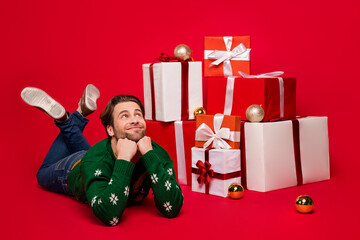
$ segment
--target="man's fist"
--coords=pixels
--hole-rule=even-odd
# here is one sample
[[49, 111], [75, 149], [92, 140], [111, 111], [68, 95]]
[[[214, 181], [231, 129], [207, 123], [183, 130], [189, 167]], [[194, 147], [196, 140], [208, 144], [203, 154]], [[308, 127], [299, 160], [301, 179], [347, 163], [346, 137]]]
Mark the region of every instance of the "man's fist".
[[127, 161], [131, 161], [135, 155], [137, 151], [137, 147], [138, 149], [136, 142], [133, 141], [126, 138], [122, 139], [119, 139], [117, 142], [116, 148], [117, 152], [117, 159], [122, 159]]
[[154, 148], [152, 148], [151, 138], [147, 136], [144, 136], [144, 137], [140, 139], [137, 143], [138, 150], [140, 151], [141, 155], [143, 155]]

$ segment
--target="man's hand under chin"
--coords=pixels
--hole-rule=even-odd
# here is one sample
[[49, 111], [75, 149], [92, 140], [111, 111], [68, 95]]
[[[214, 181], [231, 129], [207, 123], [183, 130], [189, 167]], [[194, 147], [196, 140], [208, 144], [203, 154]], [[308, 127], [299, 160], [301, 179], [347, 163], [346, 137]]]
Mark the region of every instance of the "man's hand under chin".
[[141, 154], [142, 155], [146, 154], [148, 151], [153, 150], [151, 140], [151, 138], [147, 136], [144, 136], [144, 137], [140, 139], [137, 143], [137, 145], [138, 149]]
[[118, 139], [116, 147], [117, 152], [116, 150], [117, 159], [123, 159], [121, 160], [131, 161], [134, 157], [137, 152], [138, 148], [136, 142], [133, 141], [126, 138], [122, 139]]

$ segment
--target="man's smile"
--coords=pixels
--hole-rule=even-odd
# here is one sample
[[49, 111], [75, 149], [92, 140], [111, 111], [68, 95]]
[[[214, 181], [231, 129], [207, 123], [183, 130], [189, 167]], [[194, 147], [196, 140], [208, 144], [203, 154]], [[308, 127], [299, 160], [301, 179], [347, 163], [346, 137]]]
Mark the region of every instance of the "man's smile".
[[130, 126], [132, 127], [128, 127], [127, 130], [140, 130], [144, 128], [140, 126]]

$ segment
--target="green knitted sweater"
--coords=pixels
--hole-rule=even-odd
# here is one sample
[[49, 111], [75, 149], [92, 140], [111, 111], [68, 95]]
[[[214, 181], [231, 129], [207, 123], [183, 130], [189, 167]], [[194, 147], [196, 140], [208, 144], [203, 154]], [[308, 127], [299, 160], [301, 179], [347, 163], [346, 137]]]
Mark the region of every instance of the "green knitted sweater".
[[70, 172], [68, 178], [68, 186], [70, 190], [78, 200], [89, 203], [94, 214], [105, 224], [111, 226], [117, 225], [127, 203], [140, 201], [147, 196], [151, 186], [155, 203], [159, 211], [167, 218], [172, 218], [177, 216], [183, 204], [183, 197], [181, 189], [177, 182], [175, 177], [173, 163], [167, 152], [160, 146], [152, 141], [153, 150], [149, 151], [141, 157], [137, 164], [123, 160], [116, 159], [112, 150], [110, 140], [104, 139], [90, 148], [79, 163]]

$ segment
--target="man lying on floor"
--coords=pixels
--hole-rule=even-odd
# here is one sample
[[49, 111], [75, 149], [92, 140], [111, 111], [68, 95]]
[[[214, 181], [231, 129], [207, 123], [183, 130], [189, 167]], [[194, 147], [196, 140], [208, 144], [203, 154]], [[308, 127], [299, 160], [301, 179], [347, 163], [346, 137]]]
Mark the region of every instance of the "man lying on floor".
[[28, 87], [21, 92], [22, 99], [30, 105], [38, 108], [53, 118], [55, 125], [59, 128], [60, 132], [50, 148], [37, 174], [37, 178], [39, 185], [48, 190], [73, 196], [83, 202], [88, 202], [93, 212], [105, 225], [116, 226], [127, 204], [140, 201], [147, 196], [151, 187], [156, 207], [166, 218], [172, 218], [177, 216], [183, 204], [183, 195], [175, 177], [173, 163], [167, 152], [163, 148], [146, 136], [146, 124], [144, 118], [144, 107], [137, 97], [129, 95], [119, 95], [112, 98], [106, 106], [100, 117], [108, 137], [91, 147], [82, 132], [89, 120], [85, 117], [97, 109], [96, 101], [100, 95], [99, 90], [93, 85], [89, 84], [84, 91], [78, 105], [78, 109], [71, 114], [61, 105], [40, 89]]

